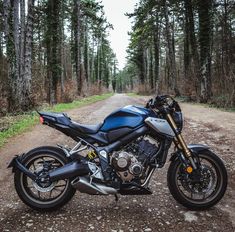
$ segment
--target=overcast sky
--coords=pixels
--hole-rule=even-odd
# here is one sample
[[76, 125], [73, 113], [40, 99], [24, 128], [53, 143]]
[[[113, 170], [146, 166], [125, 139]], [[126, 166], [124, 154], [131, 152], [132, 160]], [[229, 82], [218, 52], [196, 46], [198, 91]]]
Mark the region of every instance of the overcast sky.
[[102, 0], [104, 7], [105, 14], [107, 18], [108, 22], [109, 22], [113, 25], [114, 29], [110, 31], [110, 35], [109, 39], [111, 42], [111, 46], [116, 54], [119, 64], [119, 68], [122, 69], [125, 65], [126, 49], [128, 45], [129, 35], [128, 37], [127, 32], [131, 30], [131, 20], [127, 18], [124, 14], [127, 12], [131, 13], [134, 9], [135, 4], [139, 2], [139, 0]]

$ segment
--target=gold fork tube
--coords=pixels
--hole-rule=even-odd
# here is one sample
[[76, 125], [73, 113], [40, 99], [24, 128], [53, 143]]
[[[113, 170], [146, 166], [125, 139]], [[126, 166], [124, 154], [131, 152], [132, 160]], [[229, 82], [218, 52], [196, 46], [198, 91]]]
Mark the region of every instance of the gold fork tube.
[[[176, 138], [178, 143], [184, 152], [187, 158], [190, 158], [191, 157], [191, 153], [186, 144], [181, 134], [176, 134]], [[172, 127], [172, 129], [173, 127], [176, 132], [177, 128], [177, 127], [171, 115], [169, 114], [166, 115], [166, 116], [168, 120], [168, 121]]]

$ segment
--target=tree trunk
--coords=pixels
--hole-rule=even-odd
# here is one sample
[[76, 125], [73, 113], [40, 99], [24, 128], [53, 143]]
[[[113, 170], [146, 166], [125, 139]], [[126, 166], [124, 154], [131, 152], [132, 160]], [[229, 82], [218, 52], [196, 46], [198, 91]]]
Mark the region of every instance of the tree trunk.
[[67, 71], [66, 56], [65, 51], [66, 47], [65, 38], [64, 28], [65, 18], [64, 13], [65, 15], [65, 4], [67, 4], [63, 1], [62, 0], [61, 7], [61, 13], [62, 11], [61, 18], [61, 41], [60, 45], [61, 59], [61, 68], [62, 68], [60, 80], [60, 99], [63, 103], [64, 99], [64, 91], [65, 87], [64, 84], [66, 76]]
[[169, 19], [169, 14], [168, 10], [167, 1], [165, 0], [164, 3], [164, 7], [165, 25], [166, 34], [167, 44], [168, 55], [169, 67], [169, 76], [170, 86], [171, 88], [174, 92], [176, 96], [179, 96], [180, 94], [177, 84], [177, 77], [176, 66], [175, 55], [174, 36], [174, 24], [173, 22], [172, 29], [172, 34], [171, 31]]
[[28, 110], [32, 102], [31, 99], [32, 74], [32, 50], [33, 30], [33, 22], [34, 16], [33, 12], [34, 4], [34, 0], [28, 0], [28, 11], [26, 28], [25, 32], [25, 44], [24, 63], [24, 73], [23, 77], [24, 77], [22, 93], [23, 91], [23, 97], [22, 106], [23, 110]]
[[[185, 79], [189, 81], [191, 86], [193, 82], [195, 84], [194, 85], [197, 96], [199, 95], [200, 77], [200, 75], [199, 68], [200, 70], [198, 48], [195, 32], [195, 27], [193, 9], [192, 0], [186, 0], [184, 1], [185, 11], [185, 49], [184, 53], [185, 53], [184, 59], [185, 71]], [[192, 77], [196, 79], [192, 80]]]
[[145, 83], [145, 62], [144, 49], [142, 44], [140, 44], [138, 49], [139, 51], [138, 50], [139, 55], [138, 59], [139, 73], [139, 74], [140, 83], [143, 87]]
[[15, 55], [15, 81], [14, 79], [16, 89], [15, 90], [18, 101], [20, 101], [22, 96], [21, 94], [22, 84], [21, 86], [22, 82], [20, 80], [20, 72], [19, 57], [20, 53], [19, 44], [20, 44], [19, 37], [19, 0], [14, 0], [13, 3], [14, 1], [13, 10], [14, 8], [13, 21], [13, 35], [14, 39]]
[[[24, 79], [24, 71], [25, 61], [24, 57], [25, 53], [25, 0], [20, 0], [20, 32], [19, 39], [20, 43], [19, 44], [20, 47], [19, 48], [20, 52], [19, 57], [19, 74], [20, 82], [23, 83]], [[21, 106], [24, 102], [23, 95], [22, 93], [22, 99], [21, 97], [20, 101]]]
[[103, 49], [102, 43], [103, 45], [103, 39], [101, 36], [100, 41], [98, 47], [98, 53], [97, 51], [98, 55], [97, 54], [98, 58], [97, 56], [98, 68], [98, 86], [99, 92], [101, 92], [102, 80], [103, 71], [102, 68], [103, 56], [102, 56], [103, 54], [102, 49], [103, 51], [102, 47]]
[[160, 52], [160, 34], [159, 21], [159, 17], [158, 12], [156, 12], [155, 17], [154, 35], [154, 67], [155, 79], [155, 83], [154, 90], [156, 89], [156, 85], [158, 85], [159, 79], [159, 72], [160, 58], [159, 60]]
[[211, 16], [212, 4], [212, 0], [207, 0], [209, 1], [198, 1], [199, 21], [199, 33], [200, 55], [200, 88], [200, 98], [201, 102], [208, 102], [210, 99], [212, 95], [211, 88], [211, 49], [212, 27]]
[[3, 18], [4, 28], [5, 38], [6, 44], [8, 43], [9, 29], [9, 15], [10, 17], [9, 13], [11, 5], [10, 4], [10, 0], [4, 0], [3, 3]]
[[20, 88], [19, 73], [19, 19], [19, 0], [14, 1], [12, 0], [10, 1], [5, 1], [4, 4], [5, 26], [6, 44], [6, 48], [8, 63], [8, 76], [9, 82], [8, 105], [8, 111], [12, 112], [19, 111], [20, 109], [19, 98], [20, 100], [20, 94], [19, 96], [20, 91], [19, 86]]
[[75, 47], [75, 61], [76, 73], [77, 87], [77, 91], [78, 95], [81, 95], [82, 87], [81, 67], [81, 48], [80, 50], [81, 44], [81, 13], [80, 4], [80, 0], [74, 0], [74, 4], [75, 22], [74, 34], [75, 38], [74, 37]]
[[154, 82], [153, 67], [153, 53], [152, 49], [153, 50], [151, 46], [149, 49], [149, 76], [150, 84], [151, 92], [153, 92], [154, 88]]
[[190, 28], [189, 15], [189, 11], [191, 0], [184, 0], [185, 14], [184, 31], [184, 78], [186, 82], [190, 81], [191, 77], [190, 72], [190, 61], [191, 57], [190, 50]]
[[95, 57], [94, 53], [95, 47], [95, 41], [94, 43], [95, 38], [93, 38], [92, 44], [92, 48], [90, 62], [90, 70], [89, 68], [90, 73], [89, 71], [90, 75], [89, 73], [90, 78], [90, 82], [93, 84], [95, 80]]
[[60, 52], [61, 44], [60, 46], [61, 40], [61, 28], [60, 17], [61, 1], [59, 0], [48, 0], [47, 13], [47, 78], [49, 83], [49, 87], [48, 98], [50, 104], [54, 104], [57, 103], [57, 88], [58, 80], [60, 80], [61, 74], [61, 50]]
[[85, 21], [84, 25], [85, 23], [84, 27], [85, 25], [84, 34], [84, 73], [86, 81], [87, 86], [89, 83], [89, 53], [88, 38], [88, 29], [87, 20], [85, 17]]

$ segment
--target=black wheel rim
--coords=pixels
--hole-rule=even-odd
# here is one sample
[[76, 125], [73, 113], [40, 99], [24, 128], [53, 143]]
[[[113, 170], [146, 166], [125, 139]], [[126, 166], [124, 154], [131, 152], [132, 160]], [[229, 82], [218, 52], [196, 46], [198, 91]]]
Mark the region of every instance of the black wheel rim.
[[[43, 204], [50, 204], [55, 202], [62, 198], [62, 197], [66, 191], [69, 185], [69, 181], [68, 179], [62, 180], [60, 180], [56, 182], [48, 183], [40, 185], [40, 183], [37, 183], [32, 180], [28, 177], [22, 173], [21, 174], [20, 180], [21, 182], [22, 188], [27, 197], [36, 203]], [[40, 154], [27, 161], [25, 165], [27, 168], [33, 172], [38, 174], [45, 164], [46, 163], [50, 163], [52, 164], [50, 169], [48, 170], [50, 171], [53, 169], [59, 168], [65, 164], [62, 160], [55, 156], [50, 154]]]
[[186, 178], [190, 179], [190, 174], [187, 174], [182, 166], [181, 162], [177, 167], [175, 181], [180, 194], [185, 198], [192, 203], [197, 204], [204, 204], [213, 201], [218, 195], [219, 194], [222, 187], [222, 172], [219, 166], [214, 160], [207, 156], [202, 154], [199, 155], [199, 160], [201, 164], [202, 167], [201, 172], [207, 172], [206, 174], [208, 175], [206, 180], [204, 179], [204, 175], [201, 176], [200, 181], [194, 183], [191, 181], [187, 182]]

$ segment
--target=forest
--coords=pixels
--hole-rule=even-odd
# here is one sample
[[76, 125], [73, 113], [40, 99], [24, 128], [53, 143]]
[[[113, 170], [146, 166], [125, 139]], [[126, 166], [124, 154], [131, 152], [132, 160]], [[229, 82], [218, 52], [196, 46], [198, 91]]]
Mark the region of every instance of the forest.
[[108, 38], [109, 31], [112, 29], [112, 25], [106, 19], [102, 4], [98, 1], [92, 0], [20, 0], [0, 0], [0, 103], [1, 105], [0, 112], [1, 116], [9, 112], [15, 113], [29, 110], [36, 105], [46, 102], [50, 104], [54, 104], [60, 102], [70, 102], [76, 98], [100, 93], [108, 89], [111, 80], [116, 71], [116, 58], [114, 53], [110, 46]]
[[235, 13], [233, 0], [139, 0], [132, 12], [126, 12], [126, 16], [132, 23], [132, 28], [129, 33], [130, 41], [127, 51], [127, 62], [123, 70], [119, 70], [116, 56], [110, 45], [109, 34], [113, 27], [106, 18], [102, 2], [97, 0], [0, 0], [0, 115], [25, 111], [43, 103], [54, 104], [61, 102], [70, 102], [77, 98], [109, 91], [118, 92], [129, 92], [134, 91], [140, 94], [166, 93], [185, 97], [190, 100], [213, 104], [224, 107], [235, 107]]
[[132, 30], [130, 33], [130, 43], [128, 49], [128, 61], [124, 70], [120, 71], [117, 77], [117, 87], [119, 91], [123, 91], [133, 89], [140, 93], [168, 93], [177, 96], [183, 96], [190, 100], [213, 104], [222, 107], [235, 107], [235, 4], [233, 0], [176, 0], [172, 1], [164, 0], [140, 0], [133, 11], [126, 14], [133, 22]]

